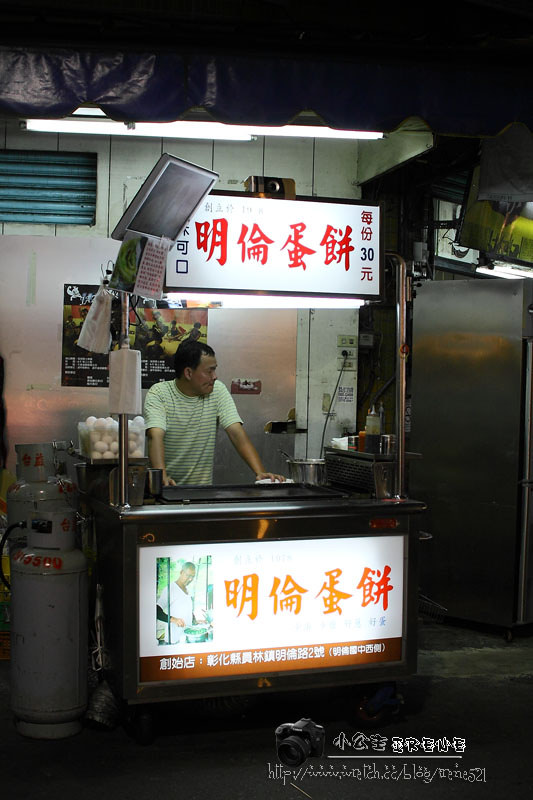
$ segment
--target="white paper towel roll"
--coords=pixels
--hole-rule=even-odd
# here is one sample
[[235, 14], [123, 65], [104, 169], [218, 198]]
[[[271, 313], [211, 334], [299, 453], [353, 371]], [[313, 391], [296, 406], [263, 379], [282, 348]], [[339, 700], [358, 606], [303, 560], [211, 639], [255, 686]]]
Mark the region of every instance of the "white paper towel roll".
[[117, 414], [128, 414], [139, 415], [142, 411], [141, 376], [141, 354], [139, 350], [131, 350], [127, 348], [120, 349], [109, 353], [109, 412]]

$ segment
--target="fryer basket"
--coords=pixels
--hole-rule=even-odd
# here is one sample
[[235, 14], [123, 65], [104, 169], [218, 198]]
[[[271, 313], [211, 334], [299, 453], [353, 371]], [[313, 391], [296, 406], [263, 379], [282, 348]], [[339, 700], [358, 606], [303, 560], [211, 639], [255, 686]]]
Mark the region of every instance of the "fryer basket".
[[391, 456], [383, 456], [355, 451], [347, 451], [334, 448], [325, 448], [325, 463], [327, 480], [330, 485], [346, 488], [354, 492], [369, 494], [379, 499], [391, 498], [394, 490], [395, 462]]

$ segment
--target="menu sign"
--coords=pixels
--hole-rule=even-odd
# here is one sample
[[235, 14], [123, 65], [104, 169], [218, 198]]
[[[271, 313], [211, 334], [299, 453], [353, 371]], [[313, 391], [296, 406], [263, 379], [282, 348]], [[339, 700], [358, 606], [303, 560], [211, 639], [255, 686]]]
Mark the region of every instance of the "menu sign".
[[243, 195], [209, 195], [192, 217], [169, 255], [166, 279], [166, 288], [237, 291], [319, 295], [324, 296], [377, 297], [380, 292], [380, 206], [368, 203], [311, 202], [250, 197]]
[[286, 671], [317, 670], [402, 660], [402, 646], [405, 536], [333, 538], [298, 541], [261, 541], [140, 547], [139, 552], [139, 649], [141, 682], [172, 681], [218, 678], [254, 673], [262, 675]]

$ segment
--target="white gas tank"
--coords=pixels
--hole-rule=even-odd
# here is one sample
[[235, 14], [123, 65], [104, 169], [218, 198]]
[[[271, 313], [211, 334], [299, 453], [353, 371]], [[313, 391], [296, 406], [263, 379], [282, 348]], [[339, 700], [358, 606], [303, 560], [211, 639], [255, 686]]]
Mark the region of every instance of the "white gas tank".
[[87, 564], [84, 554], [75, 547], [76, 513], [70, 510], [48, 511], [41, 507], [29, 515], [27, 525], [27, 546], [13, 551], [11, 555], [11, 706], [18, 732], [31, 738], [55, 739], [73, 735], [81, 730], [81, 719], [87, 704], [88, 603]]
[[77, 505], [77, 494], [75, 484], [67, 478], [58, 474], [60, 466], [58, 449], [66, 447], [65, 443], [48, 442], [33, 444], [15, 444], [17, 459], [17, 481], [9, 487], [7, 494], [7, 508], [8, 526], [21, 522], [25, 522], [29, 514], [39, 509], [49, 511], [74, 510]]

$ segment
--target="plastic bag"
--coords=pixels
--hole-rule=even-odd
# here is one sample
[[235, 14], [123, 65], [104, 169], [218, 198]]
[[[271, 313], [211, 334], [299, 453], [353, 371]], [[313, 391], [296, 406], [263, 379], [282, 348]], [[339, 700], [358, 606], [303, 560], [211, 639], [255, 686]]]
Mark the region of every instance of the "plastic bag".
[[82, 348], [95, 353], [108, 353], [111, 345], [111, 334], [110, 330], [111, 320], [112, 294], [103, 284], [99, 289], [91, 304], [89, 311], [83, 323], [77, 344]]

